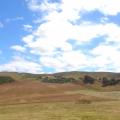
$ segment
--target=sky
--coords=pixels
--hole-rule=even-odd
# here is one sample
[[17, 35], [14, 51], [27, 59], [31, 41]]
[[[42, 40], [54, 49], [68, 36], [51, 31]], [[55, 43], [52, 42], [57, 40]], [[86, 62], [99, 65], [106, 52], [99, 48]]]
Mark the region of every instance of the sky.
[[100, 71], [113, 72], [120, 72], [120, 6], [120, 0], [9, 0], [0, 0], [0, 71], [22, 72], [33, 73], [50, 73], [70, 71], [85, 71], [96, 72]]

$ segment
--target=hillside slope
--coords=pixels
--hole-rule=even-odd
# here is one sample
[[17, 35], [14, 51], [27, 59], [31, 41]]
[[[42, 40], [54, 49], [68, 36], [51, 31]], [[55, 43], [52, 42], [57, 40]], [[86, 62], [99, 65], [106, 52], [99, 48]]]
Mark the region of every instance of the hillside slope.
[[120, 73], [103, 72], [83, 72], [74, 71], [70, 72], [65, 72], [50, 74], [35, 74], [25, 73], [9, 72], [0, 72], [0, 76], [4, 76], [13, 78], [16, 81], [39, 81], [49, 83], [71, 83], [85, 85], [104, 86], [103, 87], [114, 85], [120, 85]]

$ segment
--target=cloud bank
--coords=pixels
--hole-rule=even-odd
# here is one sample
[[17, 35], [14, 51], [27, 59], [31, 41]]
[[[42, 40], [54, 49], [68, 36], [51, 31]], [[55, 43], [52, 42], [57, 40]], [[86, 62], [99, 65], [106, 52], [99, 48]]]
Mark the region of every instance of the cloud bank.
[[[15, 45], [11, 46], [11, 48], [22, 54], [27, 57], [19, 59], [14, 59], [10, 62], [1, 66], [7, 70], [11, 70], [10, 67], [14, 71], [26, 72], [26, 71], [35, 73], [48, 72], [73, 71], [71, 70], [92, 71], [108, 71], [119, 72], [120, 64], [119, 60], [120, 56], [120, 26], [116, 23], [112, 21], [109, 21], [110, 17], [117, 17], [120, 13], [120, 0], [90, 0], [92, 1], [84, 0], [63, 0], [59, 1], [45, 0], [39, 1], [41, 0], [25, 0], [29, 10], [37, 15], [38, 21], [37, 23], [33, 23], [37, 26], [34, 30], [31, 25], [24, 25], [24, 28], [30, 32], [30, 33], [22, 38], [23, 46]], [[101, 17], [99, 18], [99, 22], [93, 20], [93, 17], [97, 17], [101, 13]], [[89, 16], [90, 14], [96, 12], [98, 13], [93, 15], [93, 16]], [[27, 59], [28, 55], [30, 58], [30, 60]], [[82, 17], [85, 16], [87, 20]], [[31, 69], [29, 71], [29, 65]], [[18, 58], [18, 55], [15, 56]]]

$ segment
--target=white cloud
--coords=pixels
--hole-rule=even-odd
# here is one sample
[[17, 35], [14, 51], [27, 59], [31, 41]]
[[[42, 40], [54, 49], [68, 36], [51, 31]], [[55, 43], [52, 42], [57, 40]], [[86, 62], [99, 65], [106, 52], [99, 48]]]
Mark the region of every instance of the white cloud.
[[107, 15], [117, 15], [120, 11], [120, 6], [119, 8], [120, 0], [115, 0], [117, 1], [111, 0], [89, 0], [91, 1], [85, 0], [75, 0], [77, 1], [71, 0], [72, 1], [66, 0], [61, 0], [63, 1], [62, 8], [66, 13], [70, 11], [74, 12], [73, 11], [75, 10], [80, 11], [86, 10], [84, 11], [89, 11], [98, 10], [104, 14]]
[[26, 50], [26, 48], [22, 46], [16, 45], [12, 46], [11, 45], [11, 49], [21, 52], [25, 52]]
[[44, 55], [41, 59], [41, 64], [46, 67], [49, 67], [57, 69], [56, 70], [64, 68], [66, 65], [64, 62], [56, 58], [45, 56]]
[[107, 15], [117, 15], [120, 11], [120, 6], [119, 8], [120, 0], [115, 0], [117, 1], [111, 0], [89, 0], [91, 1], [85, 0], [75, 0], [77, 1], [71, 0], [61, 0], [62, 2], [62, 4], [54, 3], [55, 4], [51, 3], [48, 3], [47, 0], [43, 0], [41, 3], [39, 0], [27, 0], [29, 8], [34, 11], [36, 11], [40, 12], [42, 10], [48, 10], [46, 11], [56, 10], [58, 8], [63, 10], [64, 16], [66, 16], [67, 15], [69, 19], [74, 18], [72, 19], [76, 18], [75, 16], [77, 15], [78, 11], [80, 12], [84, 10], [87, 11], [98, 10], [104, 14]]
[[[80, 16], [79, 12], [84, 10], [88, 10], [101, 9], [100, 5], [101, 6], [109, 6], [108, 2], [100, 1], [91, 0], [94, 2], [89, 2], [85, 0], [77, 0], [75, 3], [73, 0], [69, 1], [70, 0], [64, 0], [61, 5], [60, 3], [58, 10], [57, 8], [58, 4], [56, 3], [48, 3], [47, 0], [41, 3], [37, 0], [33, 0], [29, 2], [29, 5], [40, 12], [41, 9], [44, 9], [41, 7], [43, 4], [47, 6], [46, 10], [48, 11], [48, 14], [44, 16], [44, 19], [48, 21], [40, 25], [36, 31], [32, 34], [34, 37], [35, 41], [28, 43], [28, 47], [35, 48], [43, 52], [46, 51], [53, 51], [57, 48], [60, 48], [64, 50], [66, 47], [69, 50], [73, 49], [69, 43], [67, 43], [67, 40], [72, 39], [78, 40], [80, 44], [81, 43], [85, 41], [87, 41], [88, 42], [94, 38], [99, 37], [97, 36], [108, 35], [111, 39], [110, 33], [111, 35], [109, 28], [111, 27], [112, 31], [115, 27], [115, 29], [118, 29], [119, 27], [115, 25], [107, 24], [109, 25], [99, 24], [94, 24], [86, 23], [88, 24], [82, 23], [79, 25], [74, 25], [69, 21], [74, 21], [81, 17]], [[62, 12], [58, 12], [59, 8], [60, 8], [61, 8]], [[25, 39], [29, 37], [27, 36], [23, 38]], [[50, 8], [56, 8], [51, 10]], [[54, 7], [50, 7], [53, 5], [54, 5]]]
[[45, 11], [49, 12], [47, 11], [53, 11], [58, 9], [59, 8], [59, 4], [56, 2], [57, 3], [53, 3], [51, 4], [47, 2], [49, 1], [45, 0], [41, 1], [37, 0], [26, 0], [28, 4], [29, 9], [35, 12]]
[[111, 23], [112, 24], [106, 24], [104, 29], [103, 30], [106, 34], [107, 35], [108, 35], [107, 41], [109, 41], [120, 42], [120, 35], [119, 37], [120, 31], [120, 26], [119, 26], [115, 24]]
[[34, 11], [36, 11], [41, 10], [41, 6], [39, 2], [37, 1], [39, 0], [26, 0], [28, 3], [29, 10], [30, 9]]
[[[120, 4], [120, 0], [90, 0], [92, 1], [84, 0], [64, 0], [60, 3], [49, 3], [48, 0], [38, 1], [40, 0], [26, 0], [30, 9], [35, 12], [36, 12], [42, 16], [42, 18], [40, 17], [41, 21], [46, 21], [41, 23], [37, 23], [38, 26], [34, 31], [32, 26], [28, 24], [24, 25], [24, 30], [31, 32], [22, 38], [22, 42], [24, 42], [24, 46], [16, 45], [12, 46], [11, 48], [19, 52], [24, 52], [27, 58], [29, 56], [25, 52], [28, 47], [30, 49], [29, 53], [38, 57], [39, 63], [32, 62], [36, 60], [29, 61], [25, 59], [16, 56], [13, 60], [8, 63], [4, 64], [0, 66], [0, 70], [14, 71], [25, 72], [29, 72], [38, 73], [42, 71], [42, 67], [54, 68], [56, 72], [60, 71], [81, 70], [88, 67], [92, 69], [96, 67], [96, 70], [101, 71], [107, 70], [108, 71], [112, 70], [115, 71], [119, 71], [120, 64], [119, 60], [120, 56], [120, 27], [114, 23], [107, 23], [107, 15], [116, 15], [120, 13], [120, 9], [119, 4]], [[106, 16], [104, 21], [102, 16], [101, 23], [95, 24], [81, 20], [81, 12], [95, 11], [93, 10], [97, 10]], [[101, 43], [97, 46], [91, 50], [87, 52], [90, 54], [85, 53], [81, 47], [78, 47], [76, 51], [74, 48], [78, 45], [84, 46], [86, 43], [90, 43], [97, 40], [96, 38], [101, 37], [101, 42], [104, 35], [105, 42]], [[68, 41], [73, 39], [76, 43], [76, 46]], [[18, 20], [22, 20], [22, 18], [15, 18], [11, 21]], [[81, 21], [77, 23], [78, 18]], [[114, 42], [114, 45], [110, 44]]]
[[34, 37], [31, 33], [31, 35], [28, 35], [24, 37], [23, 37], [22, 41], [23, 39], [23, 42], [28, 43], [26, 44], [33, 42]]
[[[40, 64], [42, 64], [42, 66], [49, 67], [56, 69], [56, 71], [67, 70], [78, 70], [83, 69], [87, 67], [96, 68], [96, 70], [111, 70], [109, 69], [118, 70], [117, 66], [119, 66], [119, 62], [116, 60], [120, 57], [119, 54], [119, 50], [118, 50], [120, 42], [120, 36], [119, 38], [120, 32], [120, 27], [117, 25], [113, 23], [109, 23], [105, 20], [102, 22], [98, 24], [94, 24], [89, 22], [81, 22], [78, 24], [72, 24], [76, 22], [76, 20], [81, 19], [81, 13], [84, 12], [97, 10], [103, 14], [106, 15], [106, 20], [107, 18], [107, 15], [117, 15], [120, 11], [120, 6], [119, 8], [120, 0], [90, 0], [92, 1], [84, 0], [62, 0], [62, 3], [50, 3], [46, 1], [48, 0], [43, 0], [43, 3], [38, 0], [29, 0], [28, 3], [30, 9], [35, 12], [41, 13], [44, 16], [40, 19], [47, 21], [40, 24], [39, 24], [36, 30], [35, 30], [30, 34], [24, 37], [23, 40], [26, 46], [30, 48], [30, 52], [35, 55], [38, 55], [40, 59]], [[69, 43], [68, 40], [71, 39], [75, 40], [78, 46], [78, 44], [83, 44], [90, 43], [94, 38], [101, 37], [101, 36], [105, 36], [105, 43], [101, 44], [91, 51], [87, 51], [93, 56], [90, 56], [86, 54], [82, 51], [82, 48], [77, 48], [80, 50], [77, 50], [77, 51], [73, 49], [74, 45]], [[110, 42], [114, 42], [118, 44], [116, 49], [115, 46], [109, 45]], [[101, 21], [103, 21], [103, 18], [101, 18]], [[113, 67], [110, 67], [111, 63]], [[60, 50], [59, 52], [56, 50]]]
[[52, 56], [43, 56], [41, 57], [40, 62], [43, 66], [48, 67], [54, 68], [58, 73], [59, 70], [59, 72], [63, 70], [64, 71], [66, 71], [73, 70], [78, 69], [76, 70], [84, 68], [85, 66], [89, 65], [90, 62], [87, 60], [87, 56], [82, 53], [79, 51], [71, 51], [67, 52], [67, 51], [61, 54], [58, 54], [56, 57]]
[[96, 47], [96, 48], [91, 51], [94, 56], [95, 56], [93, 60], [92, 58], [94, 66], [97, 66], [98, 68], [98, 70], [104, 70], [108, 71], [110, 70], [115, 72], [119, 72], [120, 62], [119, 60], [120, 56], [120, 50], [118, 46], [114, 45], [110, 44], [112, 45], [108, 45], [102, 44], [104, 45], [100, 45]]
[[0, 65], [0, 71], [11, 71], [15, 72], [16, 71], [20, 72], [35, 73], [40, 73], [41, 69], [41, 66], [38, 64], [34, 62], [28, 61], [22, 58], [18, 57], [14, 57], [14, 58], [11, 62], [4, 64]]
[[86, 65], [90, 62], [88, 61], [87, 60], [87, 56], [82, 53], [78, 51], [71, 51], [63, 53], [63, 56], [61, 58], [67, 65], [68, 66], [72, 68], [73, 66], [73, 68], [77, 68], [78, 70], [78, 68]]
[[27, 24], [25, 25], [23, 25], [23, 29], [28, 32], [32, 32], [33, 28], [31, 25]]

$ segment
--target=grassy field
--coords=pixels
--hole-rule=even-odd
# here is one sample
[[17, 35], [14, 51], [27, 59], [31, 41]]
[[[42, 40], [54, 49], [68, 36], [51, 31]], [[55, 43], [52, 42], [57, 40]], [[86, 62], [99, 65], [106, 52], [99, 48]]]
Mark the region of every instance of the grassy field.
[[17, 82], [6, 84], [0, 85], [0, 120], [120, 120], [120, 91], [113, 91], [112, 88], [106, 88], [106, 90], [94, 89], [91, 87], [87, 87], [89, 88], [80, 85], [72, 84], [57, 84], [43, 83], [36, 81], [25, 81], [27, 82], [20, 81], [22, 82]]
[[74, 102], [65, 102], [47, 103], [36, 103], [26, 104], [12, 105], [0, 106], [0, 120], [120, 120], [120, 102], [118, 101], [112, 101], [110, 102], [96, 102], [89, 104], [82, 104]]

